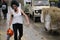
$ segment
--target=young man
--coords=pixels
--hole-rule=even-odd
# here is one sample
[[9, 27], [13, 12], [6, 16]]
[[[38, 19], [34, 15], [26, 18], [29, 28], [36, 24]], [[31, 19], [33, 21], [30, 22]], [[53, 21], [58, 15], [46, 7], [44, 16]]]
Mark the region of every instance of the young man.
[[2, 4], [1, 0], [0, 1], [0, 17], [1, 19], [2, 8]]
[[2, 0], [2, 10], [4, 17], [5, 20], [7, 17], [8, 10], [8, 6], [5, 0]]
[[[27, 15], [25, 14], [21, 8], [19, 8], [19, 3], [16, 1], [12, 1], [11, 4], [11, 8], [13, 9], [11, 13], [9, 24], [10, 27], [12, 23], [12, 25], [14, 33], [14, 40], [21, 40], [21, 39], [23, 35], [23, 19], [22, 14], [24, 16], [27, 22], [26, 22], [28, 26], [29, 24], [29, 19]], [[18, 29], [19, 34], [20, 35], [18, 35], [17, 31]], [[18, 38], [16, 37], [18, 36]]]

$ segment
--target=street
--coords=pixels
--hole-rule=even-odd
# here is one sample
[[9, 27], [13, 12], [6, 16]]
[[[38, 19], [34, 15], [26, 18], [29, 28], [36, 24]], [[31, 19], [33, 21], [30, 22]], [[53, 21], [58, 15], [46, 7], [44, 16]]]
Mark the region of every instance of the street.
[[[26, 20], [24, 19], [23, 34], [22, 40], [60, 40], [60, 35], [53, 35], [49, 33], [44, 30], [44, 25], [39, 22], [40, 23], [36, 23], [31, 20], [30, 21], [30, 25], [28, 27], [26, 24]], [[6, 40], [7, 37], [6, 32], [9, 27], [8, 24], [9, 21], [9, 17], [8, 16], [11, 14], [8, 14], [7, 19], [8, 19], [8, 20], [1, 19], [0, 22], [0, 40]], [[14, 40], [13, 35], [10, 39], [10, 40]], [[11, 27], [12, 29], [12, 26]]]

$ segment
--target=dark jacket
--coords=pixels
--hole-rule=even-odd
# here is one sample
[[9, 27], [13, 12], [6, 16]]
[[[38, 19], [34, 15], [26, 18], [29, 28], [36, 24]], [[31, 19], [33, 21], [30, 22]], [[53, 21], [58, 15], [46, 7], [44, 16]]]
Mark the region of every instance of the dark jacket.
[[2, 4], [2, 12], [4, 13], [8, 13], [8, 6], [6, 2], [5, 2], [3, 3]]
[[0, 1], [0, 9], [2, 7], [2, 3]]

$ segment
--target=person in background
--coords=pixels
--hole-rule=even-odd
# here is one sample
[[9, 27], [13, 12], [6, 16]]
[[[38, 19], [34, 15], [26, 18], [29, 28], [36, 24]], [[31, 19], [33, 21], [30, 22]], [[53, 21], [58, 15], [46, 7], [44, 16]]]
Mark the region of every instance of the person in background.
[[1, 0], [0, 1], [0, 9], [2, 7], [2, 3]]
[[1, 17], [2, 5], [2, 4], [1, 0], [0, 1], [0, 17]]
[[[28, 26], [29, 24], [29, 19], [27, 15], [25, 14], [21, 8], [19, 8], [19, 3], [16, 1], [12, 1], [11, 4], [11, 8], [13, 9], [11, 13], [10, 21], [9, 22], [9, 26], [11, 26], [11, 23], [13, 28], [14, 34], [14, 40], [21, 40], [21, 39], [23, 35], [23, 19], [22, 15], [25, 17], [27, 22], [26, 22]], [[17, 38], [18, 32], [17, 34], [17, 29], [19, 33], [19, 36]]]
[[2, 0], [2, 10], [4, 18], [5, 19], [7, 19], [8, 7], [7, 2], [4, 0]]

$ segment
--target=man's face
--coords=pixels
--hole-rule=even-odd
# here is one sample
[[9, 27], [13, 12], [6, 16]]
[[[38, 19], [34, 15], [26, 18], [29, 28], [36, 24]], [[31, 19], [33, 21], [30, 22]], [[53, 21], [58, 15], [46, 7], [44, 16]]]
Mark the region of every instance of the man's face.
[[15, 5], [13, 5], [13, 9], [16, 10], [17, 8], [17, 6]]

